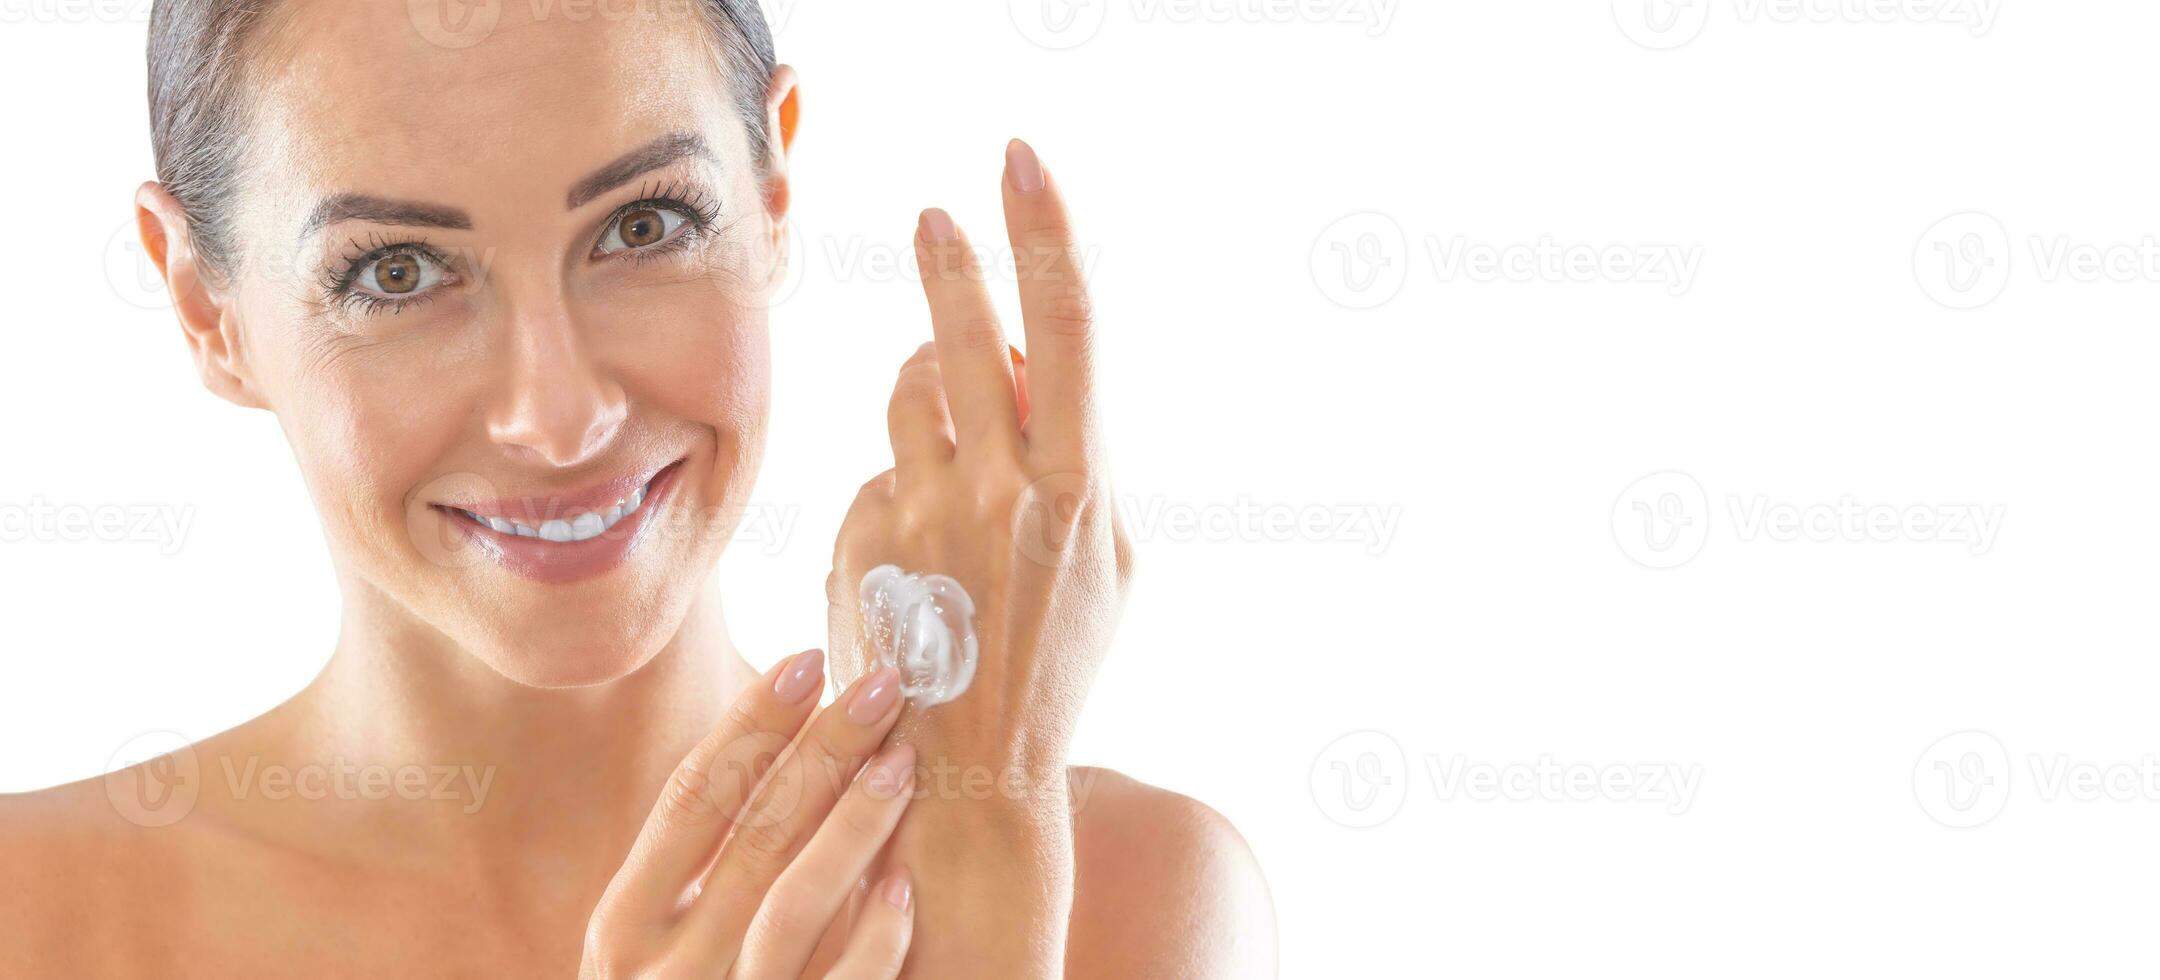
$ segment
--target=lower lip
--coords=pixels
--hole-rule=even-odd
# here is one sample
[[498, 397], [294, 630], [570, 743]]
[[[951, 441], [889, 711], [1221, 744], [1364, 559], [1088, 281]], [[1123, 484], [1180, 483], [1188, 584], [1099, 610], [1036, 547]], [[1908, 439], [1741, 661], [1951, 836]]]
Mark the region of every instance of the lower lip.
[[568, 584], [604, 574], [622, 564], [643, 539], [645, 529], [652, 525], [652, 517], [668, 504], [683, 462], [679, 461], [662, 470], [647, 486], [644, 504], [598, 536], [580, 541], [559, 543], [495, 531], [457, 513], [437, 508], [442, 517], [471, 537], [488, 556], [509, 571], [536, 582], [551, 585]]

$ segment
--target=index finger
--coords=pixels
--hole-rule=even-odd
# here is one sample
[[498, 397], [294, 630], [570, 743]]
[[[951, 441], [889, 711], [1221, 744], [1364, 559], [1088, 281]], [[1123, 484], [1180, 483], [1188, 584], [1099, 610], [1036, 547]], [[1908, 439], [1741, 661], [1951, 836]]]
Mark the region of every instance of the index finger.
[[739, 696], [718, 726], [690, 752], [672, 774], [601, 903], [601, 910], [636, 927], [654, 926], [670, 920], [687, 889], [707, 868], [751, 793], [808, 718], [824, 681], [822, 651], [812, 650], [784, 659]]
[[1028, 429], [1030, 444], [1059, 460], [1076, 464], [1091, 459], [1099, 440], [1093, 402], [1095, 326], [1093, 308], [1077, 246], [1061, 194], [1030, 145], [1016, 139], [1008, 143], [1004, 187], [1004, 205], [1017, 274], [1024, 321], [1032, 419]]

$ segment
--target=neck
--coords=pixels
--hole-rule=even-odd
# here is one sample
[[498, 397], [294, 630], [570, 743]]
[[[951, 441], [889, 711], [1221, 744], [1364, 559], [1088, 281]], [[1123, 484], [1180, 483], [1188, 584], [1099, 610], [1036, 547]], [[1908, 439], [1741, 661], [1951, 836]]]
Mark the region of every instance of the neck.
[[395, 835], [403, 852], [438, 860], [450, 854], [464, 874], [495, 882], [505, 894], [560, 893], [566, 901], [604, 882], [619, 863], [674, 766], [718, 721], [725, 708], [756, 675], [729, 641], [718, 598], [709, 585], [696, 597], [676, 634], [643, 667], [613, 682], [576, 689], [536, 689], [510, 681], [424, 624], [417, 623], [366, 584], [347, 583], [347, 607], [337, 650], [319, 677], [284, 710], [283, 738], [290, 756], [356, 770], [382, 765], [393, 774], [427, 772], [425, 800], [393, 784], [386, 805], [355, 806], [354, 847], [366, 847], [377, 834]]

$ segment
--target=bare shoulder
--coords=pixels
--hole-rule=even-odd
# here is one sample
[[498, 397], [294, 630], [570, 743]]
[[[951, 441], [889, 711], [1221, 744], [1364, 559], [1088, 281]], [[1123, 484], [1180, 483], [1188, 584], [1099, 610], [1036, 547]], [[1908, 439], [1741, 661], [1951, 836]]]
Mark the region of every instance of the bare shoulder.
[[1076, 882], [1067, 967], [1073, 977], [1271, 977], [1276, 975], [1276, 938], [1272, 901], [1258, 863], [1242, 835], [1228, 819], [1205, 803], [1106, 769], [1073, 766], [1068, 773], [1074, 809]]
[[144, 827], [126, 820], [109, 800], [105, 776], [28, 793], [0, 795], [0, 874], [10, 885], [0, 891], [0, 975], [54, 975], [104, 973], [107, 963], [93, 959], [117, 931], [130, 928], [129, 904], [120, 897], [154, 891], [166, 868]]

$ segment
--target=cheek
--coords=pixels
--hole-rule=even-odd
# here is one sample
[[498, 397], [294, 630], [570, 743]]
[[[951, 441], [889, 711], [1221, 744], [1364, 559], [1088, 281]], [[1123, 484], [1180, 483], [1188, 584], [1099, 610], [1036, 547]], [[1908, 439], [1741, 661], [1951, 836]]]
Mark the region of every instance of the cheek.
[[714, 428], [722, 439], [751, 441], [761, 436], [769, 403], [770, 365], [766, 310], [728, 298], [710, 285], [682, 283], [627, 292], [607, 304], [608, 313], [594, 317], [595, 336], [601, 338], [633, 404], [644, 400], [648, 409], [670, 421], [681, 420]]
[[[395, 546], [405, 530], [406, 502], [428, 489], [420, 485], [437, 462], [453, 457], [478, 393], [472, 388], [486, 377], [484, 351], [457, 333], [436, 334], [435, 343], [416, 343], [413, 338], [366, 338], [322, 330], [284, 354], [274, 405], [319, 508], [340, 536], [364, 539], [381, 546]], [[292, 334], [307, 337], [305, 326]]]

